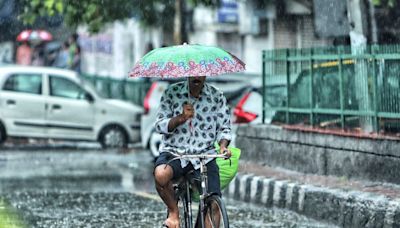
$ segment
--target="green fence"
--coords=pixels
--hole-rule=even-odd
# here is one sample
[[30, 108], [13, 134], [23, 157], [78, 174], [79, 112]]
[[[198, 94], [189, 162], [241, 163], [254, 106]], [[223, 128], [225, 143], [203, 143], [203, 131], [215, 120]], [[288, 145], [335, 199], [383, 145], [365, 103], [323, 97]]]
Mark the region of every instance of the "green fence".
[[134, 80], [130, 79], [116, 79], [108, 77], [82, 74], [83, 79], [91, 83], [96, 89], [98, 93], [104, 97], [109, 98], [124, 100], [131, 102], [138, 105], [142, 106], [144, 97], [150, 87], [150, 83], [144, 79], [138, 79]]
[[263, 51], [263, 120], [270, 119], [274, 123], [297, 124], [308, 125], [317, 127], [349, 129], [360, 128], [367, 131], [384, 132], [399, 132], [400, 126], [400, 45], [392, 46], [379, 46], [375, 45], [357, 49], [346, 46], [323, 48], [301, 49], [286, 49]]

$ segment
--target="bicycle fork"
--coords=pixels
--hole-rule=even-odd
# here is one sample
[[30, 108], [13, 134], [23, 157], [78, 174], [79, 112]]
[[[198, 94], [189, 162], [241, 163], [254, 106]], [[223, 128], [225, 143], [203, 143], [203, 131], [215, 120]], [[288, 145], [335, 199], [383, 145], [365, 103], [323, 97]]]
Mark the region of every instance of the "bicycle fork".
[[186, 199], [186, 204], [184, 204], [188, 207], [185, 210], [186, 215], [185, 216], [186, 220], [187, 219], [186, 223], [186, 227], [191, 228], [193, 228], [192, 219], [192, 202], [191, 198], [190, 185], [189, 181], [187, 181], [186, 186], [186, 195], [185, 193]]
[[200, 167], [201, 183], [202, 193], [200, 196], [200, 220], [201, 228], [205, 228], [205, 200], [207, 196], [206, 194], [207, 190], [207, 183], [208, 185], [207, 178], [207, 167], [205, 164], [205, 160], [201, 160], [202, 165]]

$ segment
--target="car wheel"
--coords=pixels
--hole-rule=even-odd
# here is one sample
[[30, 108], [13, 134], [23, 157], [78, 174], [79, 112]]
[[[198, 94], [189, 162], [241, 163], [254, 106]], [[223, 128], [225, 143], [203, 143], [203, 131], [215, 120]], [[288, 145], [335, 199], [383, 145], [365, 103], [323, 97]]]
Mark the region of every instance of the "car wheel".
[[154, 158], [155, 156], [155, 158], [159, 156], [159, 149], [161, 142], [161, 135], [155, 132], [153, 132], [150, 137], [149, 144], [149, 148], [151, 153]]
[[99, 140], [103, 148], [123, 148], [127, 146], [127, 137], [125, 132], [121, 127], [117, 126], [109, 126], [102, 130], [102, 132]]

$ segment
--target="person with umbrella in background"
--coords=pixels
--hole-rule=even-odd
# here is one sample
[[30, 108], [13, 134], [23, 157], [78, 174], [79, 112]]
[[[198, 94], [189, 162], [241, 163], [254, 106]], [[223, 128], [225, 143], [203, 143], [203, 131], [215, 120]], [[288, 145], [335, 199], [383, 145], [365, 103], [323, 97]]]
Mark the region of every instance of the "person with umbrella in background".
[[[149, 77], [155, 76], [168, 77], [188, 77], [188, 80], [173, 84], [165, 91], [161, 99], [155, 127], [156, 131], [164, 135], [160, 148], [160, 155], [155, 162], [154, 174], [156, 188], [160, 196], [168, 208], [168, 216], [163, 225], [172, 228], [179, 227], [179, 211], [171, 182], [181, 177], [191, 170], [198, 172], [200, 165], [197, 160], [175, 160], [170, 163], [171, 157], [168, 151], [184, 148], [188, 153], [206, 153], [213, 154], [217, 152], [213, 143], [218, 142], [220, 148], [219, 153], [227, 152], [230, 157], [228, 146], [231, 139], [231, 132], [230, 111], [225, 97], [218, 89], [206, 83], [206, 76], [212, 76], [232, 72], [239, 72], [245, 70], [244, 63], [234, 56], [220, 48], [197, 45], [180, 45], [156, 49], [145, 55], [133, 69], [130, 76]], [[208, 190], [221, 196], [218, 167], [215, 159], [207, 160]]]
[[[44, 42], [50, 41], [54, 38], [48, 31], [44, 30], [37, 30], [27, 29], [19, 33], [16, 39], [19, 42], [24, 42], [17, 50], [16, 56], [16, 60], [17, 64], [28, 65], [44, 65]], [[31, 45], [32, 43], [33, 49], [28, 45], [28, 41]]]
[[27, 41], [25, 41], [17, 48], [16, 55], [16, 64], [23, 65], [31, 65], [32, 59], [32, 50]]
[[45, 64], [45, 53], [44, 48], [45, 50], [44, 43], [38, 43], [34, 48], [32, 58], [32, 63], [30, 63], [34, 66], [44, 66]]

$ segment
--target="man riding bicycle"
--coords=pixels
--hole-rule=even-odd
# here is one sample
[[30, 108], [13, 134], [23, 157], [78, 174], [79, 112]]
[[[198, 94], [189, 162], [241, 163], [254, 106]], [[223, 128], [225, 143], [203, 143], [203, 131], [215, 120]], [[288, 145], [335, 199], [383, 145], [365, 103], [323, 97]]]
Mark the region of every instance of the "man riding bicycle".
[[[231, 132], [230, 111], [227, 105], [226, 99], [223, 94], [219, 90], [205, 82], [205, 76], [191, 77], [186, 81], [176, 83], [170, 86], [165, 92], [162, 97], [155, 125], [156, 131], [164, 135], [160, 148], [160, 154], [155, 163], [154, 175], [156, 188], [160, 196], [168, 208], [168, 216], [163, 225], [170, 228], [174, 228], [179, 227], [179, 212], [172, 185], [172, 180], [176, 180], [183, 176], [191, 170], [198, 172], [200, 165], [198, 160], [176, 160], [169, 162], [172, 158], [168, 152], [172, 150], [182, 150], [192, 154], [206, 153], [211, 154], [217, 153], [214, 144], [217, 140], [220, 146], [219, 153], [227, 152], [227, 157], [230, 157], [231, 153], [228, 149], [228, 145], [231, 139]], [[219, 170], [214, 158], [207, 161], [208, 191], [221, 196], [219, 174]]]

